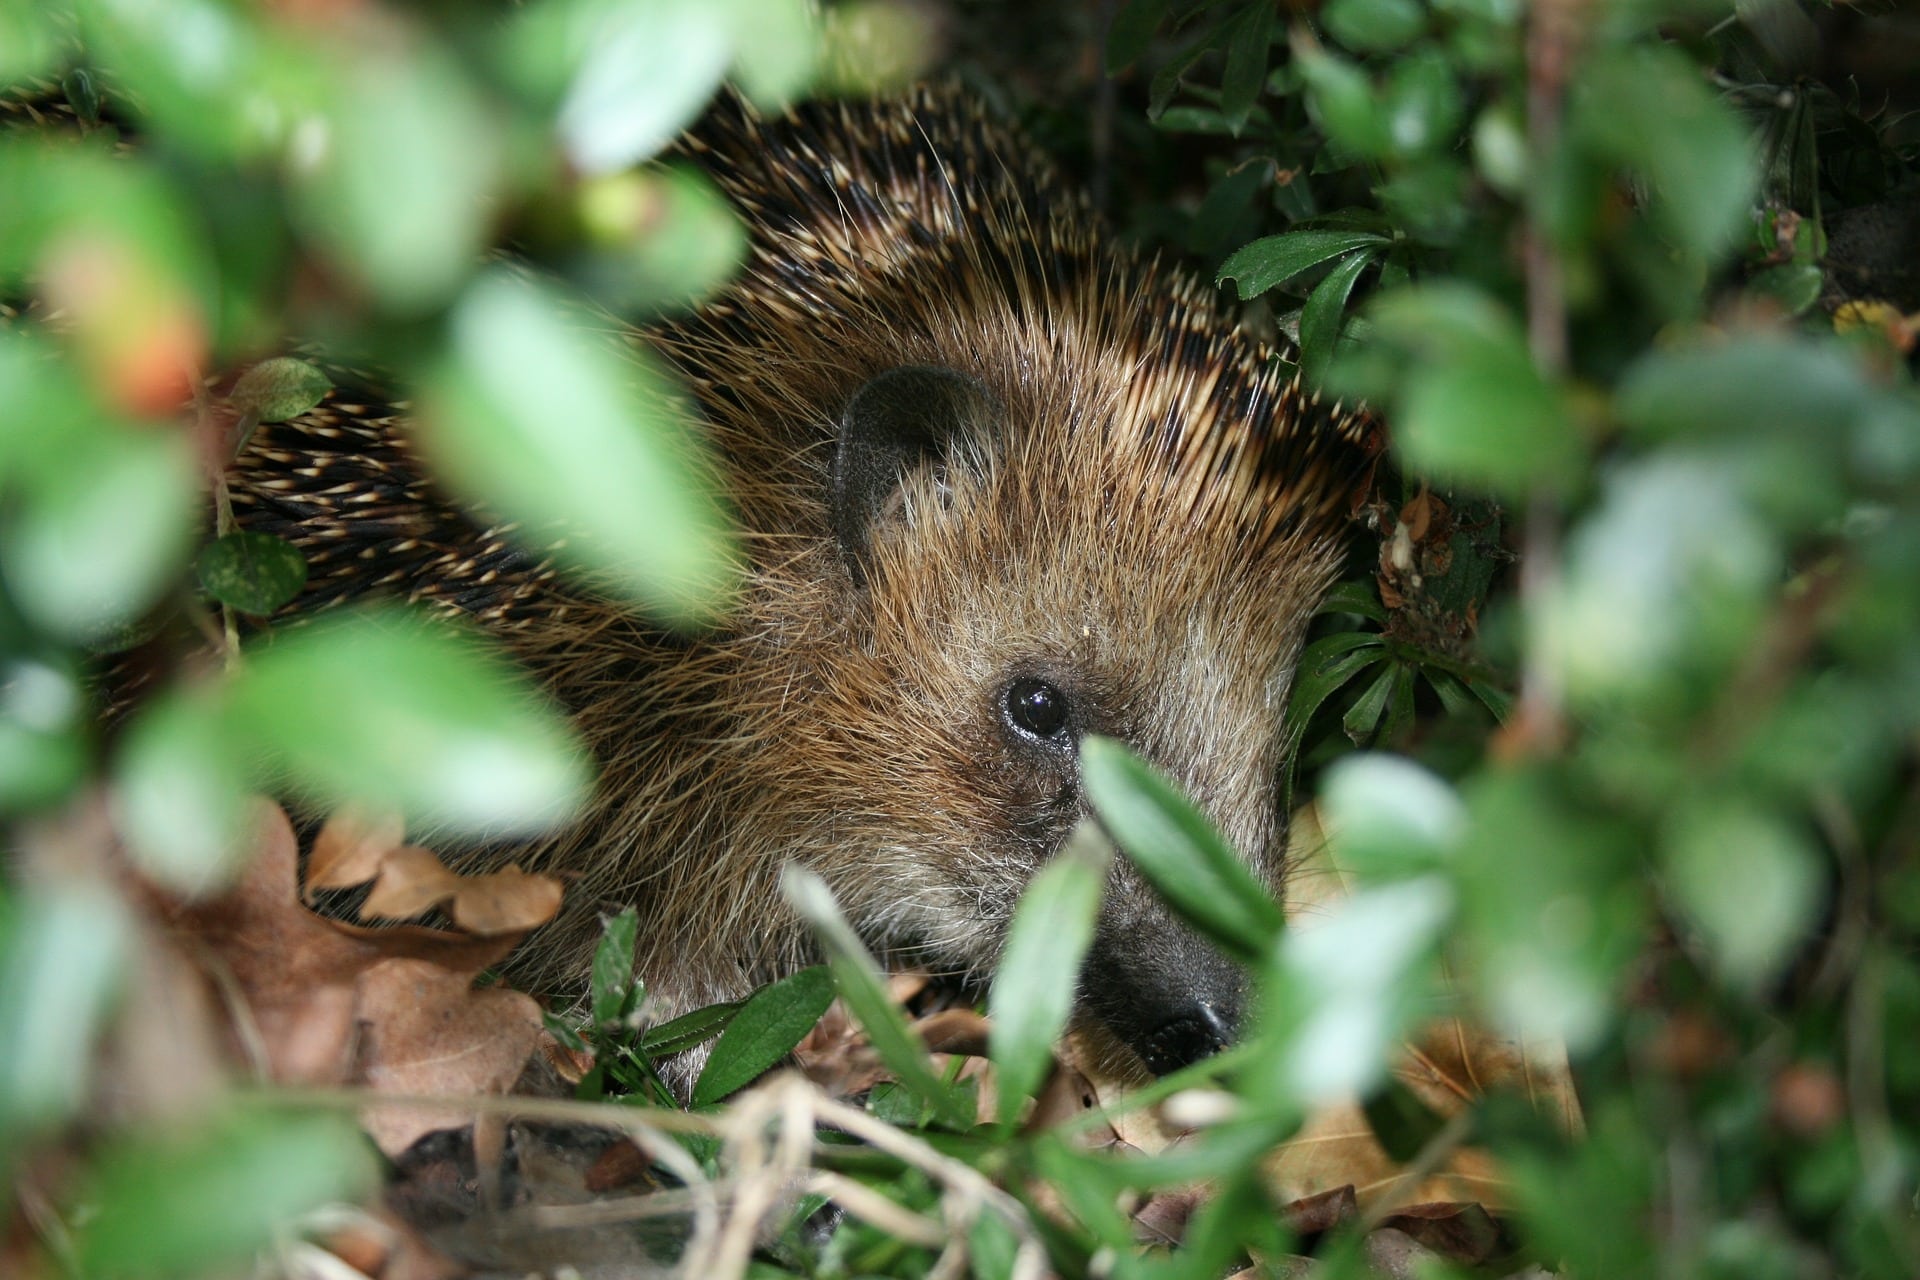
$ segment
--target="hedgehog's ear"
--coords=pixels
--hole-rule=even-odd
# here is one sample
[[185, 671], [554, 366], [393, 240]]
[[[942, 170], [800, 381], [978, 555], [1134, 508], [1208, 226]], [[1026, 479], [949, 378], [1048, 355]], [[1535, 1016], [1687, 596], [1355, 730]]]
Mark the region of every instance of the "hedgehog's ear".
[[834, 533], [856, 581], [864, 580], [867, 551], [873, 530], [886, 520], [902, 518], [900, 492], [906, 476], [926, 465], [944, 482], [947, 472], [981, 456], [981, 447], [996, 432], [1005, 412], [997, 398], [979, 381], [943, 367], [902, 366], [875, 376], [856, 391], [842, 413], [832, 475], [830, 506]]

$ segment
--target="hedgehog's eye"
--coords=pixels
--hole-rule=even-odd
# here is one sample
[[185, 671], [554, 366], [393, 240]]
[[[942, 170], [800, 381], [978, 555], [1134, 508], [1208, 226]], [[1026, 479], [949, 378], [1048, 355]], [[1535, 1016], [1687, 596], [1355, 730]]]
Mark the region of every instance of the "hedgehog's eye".
[[1065, 729], [1068, 717], [1068, 699], [1058, 688], [1042, 680], [1028, 678], [1015, 681], [1009, 688], [1006, 697], [1007, 714], [1014, 727], [1025, 733], [1040, 738], [1049, 739], [1058, 737]]

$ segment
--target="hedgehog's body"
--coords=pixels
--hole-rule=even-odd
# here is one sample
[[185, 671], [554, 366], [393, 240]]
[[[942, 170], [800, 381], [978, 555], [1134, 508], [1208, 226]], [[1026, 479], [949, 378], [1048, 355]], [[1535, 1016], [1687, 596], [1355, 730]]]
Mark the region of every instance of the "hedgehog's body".
[[[535, 949], [548, 982], [580, 981], [597, 909], [640, 909], [640, 971], [667, 1014], [728, 997], [806, 961], [811, 946], [777, 892], [778, 868], [793, 859], [823, 874], [860, 932], [880, 950], [977, 980], [992, 970], [1016, 896], [1084, 811], [1074, 743], [1082, 732], [1125, 738], [1189, 789], [1266, 876], [1277, 880], [1285, 816], [1276, 812], [1284, 698], [1307, 618], [1336, 568], [1338, 527], [1367, 453], [1360, 425], [1304, 401], [1222, 317], [1197, 279], [1103, 249], [1088, 219], [1028, 151], [939, 94], [878, 106], [817, 105], [776, 123], [724, 109], [684, 146], [738, 202], [754, 240], [744, 276], [699, 314], [648, 334], [696, 389], [752, 564], [748, 588], [722, 630], [696, 639], [666, 637], [617, 607], [571, 589], [436, 498], [388, 427], [340, 406], [264, 432], [242, 461], [235, 508], [249, 525], [294, 536], [314, 561], [310, 603], [364, 591], [376, 580], [491, 622], [575, 713], [604, 775], [590, 817], [523, 860], [572, 874], [576, 924]], [[1086, 984], [1090, 1008], [1160, 1067], [1193, 1055], [1234, 1014], [1236, 982], [1123, 870], [1116, 871], [1095, 952], [1110, 972]], [[397, 499], [344, 508], [332, 486], [368, 490], [372, 467]]]

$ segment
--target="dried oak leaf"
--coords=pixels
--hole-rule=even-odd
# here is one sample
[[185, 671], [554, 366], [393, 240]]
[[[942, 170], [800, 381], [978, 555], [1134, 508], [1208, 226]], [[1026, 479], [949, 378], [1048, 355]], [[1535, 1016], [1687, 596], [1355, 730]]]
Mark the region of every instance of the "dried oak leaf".
[[375, 878], [386, 858], [403, 844], [404, 827], [398, 814], [370, 814], [353, 805], [332, 813], [320, 830], [308, 857], [303, 896], [310, 903], [316, 890], [351, 888]]
[[[167, 904], [170, 921], [238, 992], [237, 1030], [257, 1044], [275, 1081], [305, 1084], [365, 1083], [385, 1092], [462, 1095], [503, 1091], [514, 1083], [542, 1029], [539, 1008], [525, 995], [498, 989], [473, 990], [473, 976], [503, 959], [520, 940], [520, 932], [480, 938], [415, 926], [368, 928], [322, 918], [301, 905], [296, 895], [297, 846], [292, 827], [278, 806], [261, 801], [260, 845], [241, 880], [228, 893], [205, 901]], [[409, 1111], [379, 1107], [368, 1129], [391, 1155], [422, 1132], [462, 1120], [444, 1107]]]
[[559, 880], [525, 872], [512, 864], [498, 872], [464, 875], [448, 869], [432, 851], [418, 846], [401, 846], [387, 851], [378, 863], [378, 879], [359, 911], [362, 919], [406, 920], [443, 905], [456, 924], [467, 933], [483, 936], [523, 932], [549, 922], [559, 910], [564, 892]]

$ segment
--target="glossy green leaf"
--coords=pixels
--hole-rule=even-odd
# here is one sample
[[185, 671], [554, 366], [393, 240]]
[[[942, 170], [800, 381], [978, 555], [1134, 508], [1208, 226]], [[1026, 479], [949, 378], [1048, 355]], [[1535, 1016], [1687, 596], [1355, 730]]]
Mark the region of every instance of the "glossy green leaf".
[[1341, 320], [1354, 286], [1360, 275], [1373, 260], [1372, 252], [1360, 251], [1351, 254], [1337, 263], [1310, 293], [1302, 310], [1299, 324], [1302, 372], [1308, 384], [1318, 386], [1333, 355], [1340, 334]]
[[1318, 639], [1304, 651], [1297, 669], [1288, 709], [1288, 723], [1302, 729], [1325, 701], [1370, 665], [1388, 660], [1383, 637], [1375, 632], [1344, 632]]
[[7, 1047], [0, 1055], [0, 1152], [7, 1151], [25, 1135], [68, 1119], [80, 1108], [92, 1081], [95, 1043], [123, 981], [134, 927], [123, 901], [103, 886], [75, 882], [28, 887], [10, 900], [0, 895], [0, 1043]]
[[738, 1012], [744, 1002], [725, 1002], [697, 1009], [649, 1029], [639, 1045], [644, 1053], [657, 1058], [669, 1056], [697, 1046], [720, 1034]]
[[840, 912], [827, 885], [817, 875], [790, 863], [782, 870], [782, 892], [820, 939], [840, 995], [866, 1032], [874, 1048], [901, 1084], [922, 1099], [943, 1123], [956, 1128], [970, 1127], [974, 1117], [957, 1101], [952, 1090], [933, 1073], [925, 1049], [910, 1028], [888, 992], [878, 966]]
[[199, 555], [195, 569], [201, 585], [213, 598], [241, 612], [262, 617], [270, 615], [297, 597], [307, 581], [307, 565], [299, 550], [279, 537], [243, 531], [229, 534], [208, 545]]
[[470, 632], [447, 623], [429, 623], [390, 605], [341, 611], [257, 645], [233, 690], [235, 722], [240, 731], [288, 768], [299, 786], [332, 803], [359, 802], [377, 810], [398, 810], [413, 823], [497, 835], [546, 829], [570, 816], [584, 799], [590, 775], [586, 754], [559, 711]]
[[141, 872], [183, 894], [198, 895], [219, 889], [235, 874], [251, 842], [253, 811], [248, 799], [261, 780], [232, 725], [229, 706], [218, 689], [175, 689], [142, 706], [117, 748], [113, 772], [113, 799], [118, 828]]
[[1390, 693], [1400, 668], [1400, 663], [1388, 661], [1353, 702], [1342, 718], [1342, 727], [1347, 737], [1357, 745], [1366, 745], [1375, 737], [1382, 718], [1386, 712]]
[[1102, 823], [1138, 869], [1178, 914], [1239, 956], [1251, 959], [1266, 954], [1282, 930], [1283, 916], [1271, 895], [1254, 877], [1246, 865], [1181, 791], [1118, 741], [1089, 734], [1080, 744], [1083, 783]]
[[520, 277], [496, 272], [477, 281], [453, 312], [450, 356], [434, 376], [423, 406], [422, 442], [449, 482], [473, 499], [527, 523], [526, 539], [541, 547], [564, 536], [558, 554], [608, 587], [682, 624], [711, 619], [735, 576], [734, 552], [712, 473], [698, 457], [667, 377], [637, 352], [621, 354], [568, 318], [560, 299]]
[[589, 990], [592, 1012], [595, 1023], [603, 1026], [621, 1019], [628, 1011], [635, 985], [634, 963], [638, 928], [638, 912], [630, 907], [615, 915], [603, 918], [601, 937], [596, 945], [590, 971]]
[[1068, 1023], [1078, 985], [1080, 968], [1091, 942], [1112, 855], [1111, 845], [1093, 824], [1082, 822], [1058, 854], [1034, 876], [1018, 904], [989, 994], [990, 1052], [995, 1067], [999, 1120], [1006, 1125], [1016, 1120], [1024, 1100], [1038, 1091], [1053, 1060], [1054, 1046]]
[[1241, 299], [1252, 298], [1324, 262], [1359, 249], [1390, 244], [1387, 237], [1373, 232], [1342, 230], [1303, 230], [1262, 238], [1239, 249], [1223, 263], [1216, 277], [1218, 282], [1234, 281]]
[[283, 423], [317, 406], [333, 384], [320, 368], [308, 361], [292, 357], [274, 357], [256, 364], [238, 379], [228, 399], [243, 414], [252, 414], [259, 423]]
[[1377, 623], [1384, 623], [1389, 615], [1380, 600], [1377, 587], [1371, 580], [1361, 579], [1339, 583], [1327, 593], [1316, 610], [1316, 614], [1351, 614], [1366, 618]]
[[826, 966], [811, 966], [756, 991], [743, 1003], [722, 1033], [693, 1089], [692, 1102], [697, 1106], [715, 1102], [746, 1086], [783, 1060], [824, 1014], [834, 998], [834, 983]]
[[298, 1216], [330, 1203], [356, 1200], [379, 1183], [379, 1159], [350, 1116], [243, 1111], [209, 1122], [203, 1119], [181, 1132], [130, 1139], [102, 1153], [88, 1198], [93, 1207], [77, 1237], [76, 1252], [83, 1274], [133, 1277], [206, 1276], [234, 1267], [288, 1229]]
[[1274, 6], [1266, 0], [1255, 0], [1245, 6], [1230, 26], [1219, 108], [1231, 127], [1237, 130], [1246, 122], [1266, 77], [1275, 13]]

